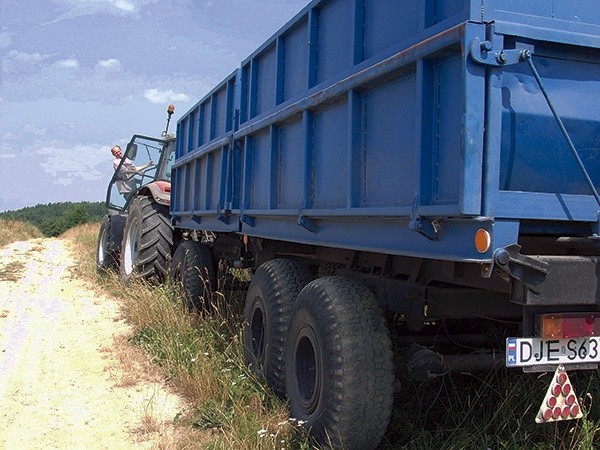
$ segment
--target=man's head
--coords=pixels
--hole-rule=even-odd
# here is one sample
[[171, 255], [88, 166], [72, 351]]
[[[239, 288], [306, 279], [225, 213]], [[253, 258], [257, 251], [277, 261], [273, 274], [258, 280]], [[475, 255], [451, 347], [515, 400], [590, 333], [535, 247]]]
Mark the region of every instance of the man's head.
[[116, 157], [117, 158], [121, 158], [122, 156], [122, 151], [120, 146], [118, 145], [116, 145], [112, 147], [111, 151], [112, 155]]

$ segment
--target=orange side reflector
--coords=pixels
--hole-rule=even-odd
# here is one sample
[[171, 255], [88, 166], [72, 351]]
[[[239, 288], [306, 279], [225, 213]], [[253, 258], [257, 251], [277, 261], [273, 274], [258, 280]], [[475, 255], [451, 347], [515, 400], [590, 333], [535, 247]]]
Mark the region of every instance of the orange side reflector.
[[491, 243], [491, 237], [488, 231], [480, 229], [476, 232], [474, 240], [475, 246], [478, 252], [483, 253], [487, 252], [489, 250]]

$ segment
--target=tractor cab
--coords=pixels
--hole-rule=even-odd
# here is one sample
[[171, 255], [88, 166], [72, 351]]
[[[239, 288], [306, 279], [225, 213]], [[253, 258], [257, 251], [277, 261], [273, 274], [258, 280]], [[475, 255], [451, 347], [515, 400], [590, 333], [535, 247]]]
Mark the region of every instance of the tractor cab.
[[163, 138], [157, 138], [140, 135], [134, 135], [128, 145], [112, 177], [107, 190], [106, 204], [109, 211], [116, 213], [125, 211], [132, 199], [144, 191], [146, 195], [150, 194], [158, 203], [168, 205], [170, 198], [170, 188], [171, 168], [175, 155], [175, 138], [167, 135]]

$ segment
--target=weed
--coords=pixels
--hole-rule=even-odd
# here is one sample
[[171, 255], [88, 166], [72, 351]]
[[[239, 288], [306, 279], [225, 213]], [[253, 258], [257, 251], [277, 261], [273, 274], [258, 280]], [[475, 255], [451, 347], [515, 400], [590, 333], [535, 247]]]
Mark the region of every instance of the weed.
[[12, 242], [23, 241], [31, 239], [43, 237], [41, 231], [34, 226], [27, 222], [12, 220], [0, 219], [0, 247], [12, 243]]
[[[121, 285], [116, 274], [95, 275], [94, 260], [97, 229], [87, 225], [69, 233], [68, 239], [80, 247], [75, 253], [82, 262], [81, 273], [95, 281], [121, 301], [122, 315], [135, 329], [130, 341], [145, 351], [162, 372], [163, 376], [185, 397], [191, 406], [188, 412], [177, 417], [176, 426], [183, 434], [175, 444], [165, 444], [165, 448], [242, 449], [294, 449], [307, 450], [313, 448], [303, 428], [288, 418], [286, 405], [261, 384], [244, 365], [241, 331], [244, 294], [234, 288], [248, 281], [246, 272], [232, 272], [228, 283], [219, 285], [221, 290], [211, 300], [211, 314], [196, 315], [187, 313], [170, 286], [151, 287], [142, 283], [126, 288]], [[585, 414], [582, 420], [540, 425], [535, 424], [535, 418], [552, 374], [533, 375], [506, 370], [479, 377], [466, 374], [449, 375], [426, 384], [405, 382], [397, 395], [390, 425], [380, 449], [549, 449], [591, 449], [600, 447], [600, 385], [597, 372], [583, 372], [570, 374]]]

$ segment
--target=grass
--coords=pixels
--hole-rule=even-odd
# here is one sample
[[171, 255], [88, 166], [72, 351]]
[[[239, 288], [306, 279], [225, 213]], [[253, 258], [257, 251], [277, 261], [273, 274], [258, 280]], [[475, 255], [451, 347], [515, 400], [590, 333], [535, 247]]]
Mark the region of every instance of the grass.
[[98, 224], [86, 224], [66, 233], [63, 237], [69, 241], [78, 261], [77, 274], [95, 283], [120, 301], [122, 315], [134, 329], [130, 342], [143, 349], [176, 391], [184, 397], [190, 406], [188, 412], [177, 418], [178, 427], [184, 432], [175, 448], [232, 449], [310, 448], [301, 433], [297, 432], [293, 422], [288, 420], [286, 405], [257, 381], [244, 365], [241, 329], [241, 312], [243, 308], [243, 294], [233, 293], [226, 298], [218, 292], [213, 300], [214, 314], [202, 316], [185, 313], [171, 286], [156, 287], [138, 283], [128, 288], [123, 286], [115, 273], [97, 274], [95, 268], [95, 255]]
[[0, 247], [7, 245], [14, 242], [27, 240], [35, 238], [40, 238], [44, 236], [39, 229], [27, 222], [12, 220], [0, 219]]
[[[141, 284], [128, 288], [123, 287], [114, 274], [96, 276], [94, 259], [98, 225], [88, 224], [69, 232], [65, 237], [71, 242], [80, 261], [77, 270], [80, 275], [92, 280], [121, 301], [123, 315], [135, 330], [130, 341], [145, 351], [164, 376], [187, 400], [190, 406], [189, 411], [176, 419], [181, 436], [172, 448], [235, 449], [312, 449], [303, 433], [287, 417], [286, 405], [255, 380], [244, 366], [241, 330], [242, 293], [217, 294], [213, 301], [216, 313], [204, 317], [194, 316], [184, 312], [169, 286], [153, 287]], [[600, 385], [597, 371], [569, 373], [585, 414], [581, 420], [537, 425], [534, 420], [545, 394], [552, 374], [524, 374], [516, 370], [505, 370], [482, 376], [452, 375], [424, 384], [405, 382], [397, 395], [391, 423], [380, 449], [591, 449], [600, 447]]]

